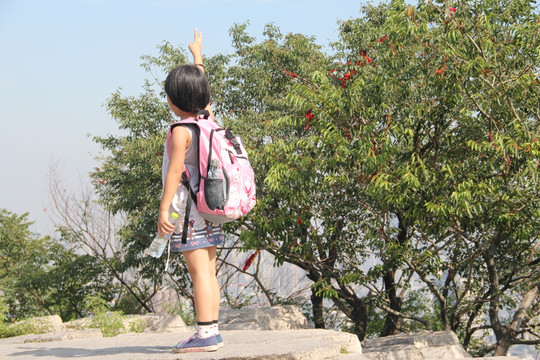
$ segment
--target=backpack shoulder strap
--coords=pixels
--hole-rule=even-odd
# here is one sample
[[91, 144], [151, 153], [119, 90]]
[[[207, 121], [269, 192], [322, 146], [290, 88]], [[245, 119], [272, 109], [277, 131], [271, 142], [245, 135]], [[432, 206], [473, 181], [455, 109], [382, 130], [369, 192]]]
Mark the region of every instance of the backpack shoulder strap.
[[167, 136], [166, 143], [166, 151], [170, 157], [170, 138], [172, 134], [172, 130], [178, 126], [195, 125], [191, 128], [195, 129], [196, 135], [198, 136], [200, 135], [199, 120], [204, 120], [209, 119], [210, 115], [209, 111], [205, 110], [201, 110], [197, 114], [196, 118], [189, 118], [178, 121], [172, 124], [169, 129]]

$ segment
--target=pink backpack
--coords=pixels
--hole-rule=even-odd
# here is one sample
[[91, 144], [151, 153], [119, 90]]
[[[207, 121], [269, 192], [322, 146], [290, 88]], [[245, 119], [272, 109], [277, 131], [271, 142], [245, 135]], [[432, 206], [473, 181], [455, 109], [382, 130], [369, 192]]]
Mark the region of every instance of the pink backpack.
[[185, 165], [182, 181], [191, 194], [187, 201], [182, 242], [186, 243], [187, 227], [191, 205], [191, 200], [194, 201], [201, 216], [212, 223], [225, 223], [237, 220], [248, 213], [256, 204], [256, 189], [253, 169], [248, 159], [247, 153], [239, 136], [234, 135], [230, 130], [222, 128], [215, 122], [209, 119], [209, 112], [204, 110], [198, 113], [196, 118], [190, 118], [179, 121], [172, 125], [169, 131], [167, 139], [167, 150], [170, 155], [170, 138], [173, 126], [182, 125], [196, 125], [199, 148], [199, 178], [198, 191], [195, 193], [190, 183], [191, 175]]

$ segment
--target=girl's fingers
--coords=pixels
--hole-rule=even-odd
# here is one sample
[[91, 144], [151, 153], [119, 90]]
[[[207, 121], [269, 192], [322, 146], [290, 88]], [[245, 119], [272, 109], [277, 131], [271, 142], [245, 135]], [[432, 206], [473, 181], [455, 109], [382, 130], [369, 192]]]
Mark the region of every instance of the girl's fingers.
[[195, 28], [194, 31], [194, 42], [202, 42], [202, 38], [203, 34], [202, 32], [198, 32], [197, 28]]

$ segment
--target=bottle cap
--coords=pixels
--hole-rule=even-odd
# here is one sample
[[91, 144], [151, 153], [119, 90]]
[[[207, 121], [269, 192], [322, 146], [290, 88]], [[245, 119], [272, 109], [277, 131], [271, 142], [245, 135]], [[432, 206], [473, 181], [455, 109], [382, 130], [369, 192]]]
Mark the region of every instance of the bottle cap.
[[171, 215], [172, 218], [177, 219], [179, 217], [178, 213], [174, 212], [172, 212]]

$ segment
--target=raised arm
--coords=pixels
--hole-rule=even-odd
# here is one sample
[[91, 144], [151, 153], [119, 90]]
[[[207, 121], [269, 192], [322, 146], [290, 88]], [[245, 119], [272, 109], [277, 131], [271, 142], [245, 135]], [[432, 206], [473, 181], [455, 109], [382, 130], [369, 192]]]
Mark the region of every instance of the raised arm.
[[[193, 56], [193, 61], [194, 65], [198, 66], [201, 71], [205, 74], [205, 69], [202, 57], [202, 42], [203, 36], [202, 32], [198, 32], [197, 28], [195, 28], [194, 33], [194, 41], [188, 45], [189, 49]], [[205, 109], [209, 111], [212, 119], [214, 119], [214, 115], [210, 104], [208, 104]]]

